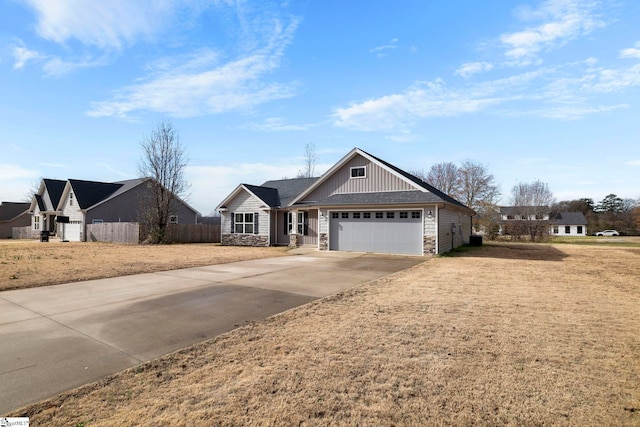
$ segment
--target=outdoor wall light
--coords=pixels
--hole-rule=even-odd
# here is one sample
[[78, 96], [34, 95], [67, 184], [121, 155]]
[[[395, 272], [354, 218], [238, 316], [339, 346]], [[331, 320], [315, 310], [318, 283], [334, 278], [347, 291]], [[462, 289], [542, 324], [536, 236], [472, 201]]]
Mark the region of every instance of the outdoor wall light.
[[432, 214], [433, 215], [431, 210], [428, 210], [427, 212], [427, 216], [428, 218], [432, 218]]

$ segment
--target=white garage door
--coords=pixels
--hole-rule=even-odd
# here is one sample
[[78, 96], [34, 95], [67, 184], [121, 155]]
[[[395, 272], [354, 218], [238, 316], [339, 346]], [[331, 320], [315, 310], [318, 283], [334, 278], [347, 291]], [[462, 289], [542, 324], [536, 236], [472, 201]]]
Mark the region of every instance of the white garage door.
[[63, 224], [58, 224], [59, 228], [62, 225], [64, 226], [63, 239], [69, 241], [80, 241], [82, 225], [81, 221], [70, 221], [70, 223]]
[[423, 242], [422, 211], [390, 211], [368, 212], [348, 211], [350, 212], [331, 212], [330, 225], [329, 246], [330, 250], [355, 251], [398, 254], [423, 255]]

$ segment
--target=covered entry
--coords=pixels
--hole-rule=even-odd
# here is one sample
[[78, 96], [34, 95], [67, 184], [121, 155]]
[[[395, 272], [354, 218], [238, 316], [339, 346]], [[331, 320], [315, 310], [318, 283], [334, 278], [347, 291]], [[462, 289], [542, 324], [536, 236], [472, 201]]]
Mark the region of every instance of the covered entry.
[[423, 234], [422, 213], [421, 209], [412, 211], [349, 211], [331, 212], [330, 216], [329, 239], [329, 250], [353, 251], [415, 255], [423, 255]]

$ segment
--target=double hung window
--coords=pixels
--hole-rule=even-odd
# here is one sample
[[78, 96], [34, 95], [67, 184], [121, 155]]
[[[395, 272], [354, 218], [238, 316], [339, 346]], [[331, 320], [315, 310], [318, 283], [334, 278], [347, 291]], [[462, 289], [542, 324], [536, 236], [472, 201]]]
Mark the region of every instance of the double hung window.
[[234, 216], [234, 225], [233, 223], [234, 232], [240, 234], [254, 234], [255, 229], [254, 228], [254, 213], [235, 213]]

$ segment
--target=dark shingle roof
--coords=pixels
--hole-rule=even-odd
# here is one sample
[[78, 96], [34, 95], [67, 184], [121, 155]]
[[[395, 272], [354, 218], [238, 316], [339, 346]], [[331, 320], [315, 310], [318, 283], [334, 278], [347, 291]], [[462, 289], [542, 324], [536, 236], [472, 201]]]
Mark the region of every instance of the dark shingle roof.
[[587, 225], [587, 220], [582, 212], [560, 212], [552, 219], [552, 223], [559, 225]]
[[246, 188], [267, 204], [270, 207], [277, 207], [280, 205], [280, 201], [277, 189], [273, 188], [269, 188], [265, 186], [258, 186], [247, 184], [243, 184]]
[[417, 190], [413, 191], [377, 192], [371, 193], [357, 193], [335, 194], [323, 200], [311, 204], [315, 206], [355, 205], [374, 205], [405, 204], [435, 203], [443, 201], [439, 196], [431, 192], [424, 192]]
[[[54, 210], [57, 208], [66, 184], [66, 181], [53, 179], [43, 179], [46, 188], [48, 193]], [[46, 210], [46, 208], [44, 209], [41, 210]]]
[[16, 202], [2, 202], [0, 205], [0, 221], [9, 221], [19, 216], [29, 210], [30, 206], [30, 203]]
[[46, 211], [46, 206], [44, 200], [43, 200], [41, 195], [37, 194], [35, 194], [35, 198], [39, 209], [41, 211]]
[[415, 176], [411, 174], [406, 172], [399, 168], [365, 151], [360, 149], [361, 151], [382, 164], [388, 167], [419, 186], [423, 188], [436, 195], [440, 199], [431, 201], [444, 201], [462, 207], [470, 209], [462, 203], [438, 189], [427, 183], [421, 180]]
[[275, 189], [277, 190], [279, 198], [279, 206], [287, 206], [291, 201], [314, 183], [319, 178], [314, 177], [312, 178], [299, 178], [280, 180], [273, 180], [263, 183], [261, 187], [265, 187]]
[[72, 188], [79, 207], [82, 209], [86, 209], [106, 199], [123, 186], [121, 183], [106, 183], [102, 182], [86, 181], [70, 179], [69, 182]]
[[515, 206], [501, 206], [500, 209], [500, 214], [508, 215], [513, 214], [518, 214], [530, 212], [537, 212], [548, 211], [549, 208], [546, 206], [523, 206], [519, 207]]

